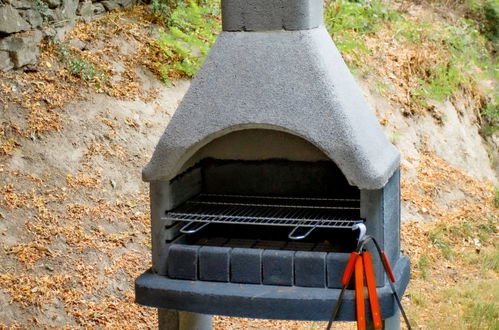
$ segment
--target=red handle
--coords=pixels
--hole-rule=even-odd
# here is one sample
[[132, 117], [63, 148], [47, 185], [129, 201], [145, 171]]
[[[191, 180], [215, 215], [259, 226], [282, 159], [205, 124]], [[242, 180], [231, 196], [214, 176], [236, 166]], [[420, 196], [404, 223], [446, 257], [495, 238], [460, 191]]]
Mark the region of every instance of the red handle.
[[396, 280], [391, 267], [389, 263], [388, 259], [383, 251], [381, 253], [382, 260], [387, 270], [389, 276], [392, 283], [396, 282]]
[[365, 308], [364, 299], [364, 281], [363, 272], [364, 274], [362, 258], [357, 257], [355, 261], [355, 290], [356, 304], [357, 326], [357, 330], [366, 330]]
[[343, 276], [341, 280], [342, 285], [347, 286], [350, 281], [354, 268], [356, 260], [359, 256], [360, 255], [356, 252], [352, 252], [349, 259], [344, 272]]
[[370, 252], [365, 251], [362, 255], [362, 259], [363, 259], [369, 298], [370, 305], [373, 321], [374, 329], [382, 329], [383, 327], [380, 310], [379, 301], [377, 296], [375, 275]]

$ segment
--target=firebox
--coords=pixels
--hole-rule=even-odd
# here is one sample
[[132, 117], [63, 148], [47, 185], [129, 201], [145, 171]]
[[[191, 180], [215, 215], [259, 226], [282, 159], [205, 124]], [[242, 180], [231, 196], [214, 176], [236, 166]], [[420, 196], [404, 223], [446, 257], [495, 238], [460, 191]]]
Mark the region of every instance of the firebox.
[[[387, 139], [322, 23], [322, 0], [222, 0], [223, 30], [163, 134], [148, 165], [143, 169], [143, 179], [150, 183], [153, 266], [136, 280], [136, 301], [146, 306], [197, 313], [259, 318], [305, 320], [327, 320], [341, 288], [340, 278], [350, 253], [356, 247], [357, 233], [351, 229], [356, 223], [365, 223], [369, 235], [375, 237], [385, 251], [397, 277], [396, 288], [401, 296], [409, 282], [409, 261], [400, 255], [400, 154]], [[382, 315], [385, 320], [397, 311], [379, 260], [375, 262], [377, 283]], [[348, 290], [338, 320], [355, 320], [354, 294]]]

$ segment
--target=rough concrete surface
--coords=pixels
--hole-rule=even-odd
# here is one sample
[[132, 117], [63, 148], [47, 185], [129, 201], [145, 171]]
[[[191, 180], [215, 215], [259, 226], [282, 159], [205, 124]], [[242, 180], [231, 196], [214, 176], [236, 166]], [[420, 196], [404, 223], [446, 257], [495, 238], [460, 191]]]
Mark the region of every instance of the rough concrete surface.
[[322, 24], [323, 10], [323, 0], [222, 0], [222, 23], [224, 31], [257, 31], [280, 30], [304, 30], [318, 27]]
[[388, 141], [325, 28], [320, 28], [302, 31], [239, 32], [222, 32], [159, 142], [151, 161], [143, 170], [143, 180], [168, 180], [176, 176], [184, 163], [198, 150], [209, 142], [229, 132], [250, 128], [272, 129], [290, 133], [303, 138], [316, 146], [337, 164], [351, 184], [363, 189], [378, 189], [386, 183], [399, 164], [399, 153]]
[[[176, 280], [147, 271], [137, 278], [135, 285], [137, 302], [153, 307], [162, 308], [177, 308], [184, 311], [207, 314], [290, 320], [327, 320], [330, 315], [332, 306], [336, 303], [340, 289], [306, 288], [294, 286], [288, 287], [277, 285], [263, 285]], [[392, 294], [388, 284], [377, 290], [383, 319], [390, 317], [394, 314], [396, 309]], [[408, 284], [409, 276], [409, 264], [407, 258], [401, 258], [393, 269], [396, 278], [400, 279], [395, 284], [397, 292], [403, 292]], [[355, 320], [354, 293], [351, 289], [346, 295], [337, 319], [351, 321]], [[366, 307], [366, 319], [370, 320], [370, 310]]]

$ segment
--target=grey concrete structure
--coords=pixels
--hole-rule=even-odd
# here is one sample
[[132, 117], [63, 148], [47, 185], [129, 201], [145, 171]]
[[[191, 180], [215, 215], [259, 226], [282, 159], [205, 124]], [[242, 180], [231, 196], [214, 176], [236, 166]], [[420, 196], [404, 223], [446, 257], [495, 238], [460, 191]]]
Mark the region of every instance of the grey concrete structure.
[[[323, 252], [296, 251], [294, 257], [294, 279], [295, 285], [305, 287], [320, 287], [324, 288], [326, 285], [326, 259], [327, 253]], [[331, 272], [338, 271], [337, 270], [330, 270]]]
[[281, 30], [305, 30], [319, 27], [322, 23], [323, 9], [323, 0], [222, 0], [222, 22], [224, 31], [258, 31]]
[[[296, 320], [328, 320], [332, 309], [338, 298], [340, 289], [309, 288], [293, 286], [265, 285], [178, 280], [158, 275], [148, 271], [141, 275], [136, 281], [135, 286], [137, 302], [152, 307], [181, 310], [196, 313], [224, 315], [243, 317]], [[389, 319], [398, 312], [388, 284], [377, 290], [383, 319]], [[394, 267], [394, 272], [397, 279], [396, 290], [400, 295], [404, 292], [409, 280], [409, 263], [407, 258], [401, 258]], [[338, 320], [349, 321], [355, 320], [355, 302], [353, 289], [346, 292], [342, 307], [338, 316]], [[369, 308], [365, 308], [367, 321], [371, 319]], [[366, 298], [366, 307], [368, 303]]]
[[[192, 313], [191, 321], [202, 326], [209, 324], [207, 314], [276, 319], [327, 320], [340, 292], [342, 274], [351, 251], [356, 248], [357, 234], [351, 230], [354, 223], [363, 222], [385, 251], [397, 277], [396, 288], [401, 297], [409, 281], [409, 259], [400, 256], [400, 154], [388, 141], [326, 30], [322, 25], [322, 0], [222, 0], [223, 30], [163, 134], [148, 165], [143, 170], [143, 180], [150, 182], [153, 267], [136, 280], [136, 300], [143, 305]], [[389, 329], [397, 327], [397, 309], [379, 259], [375, 256], [374, 263], [382, 315]], [[356, 318], [354, 290], [348, 290], [338, 320], [352, 321]], [[166, 325], [176, 314], [163, 311], [160, 315]], [[309, 219], [315, 225], [310, 232], [306, 223]], [[178, 315], [171, 323], [177, 328], [180, 319]], [[347, 225], [326, 226], [345, 220]], [[276, 215], [275, 209], [285, 209], [281, 215]], [[253, 207], [259, 208], [260, 216], [253, 213]], [[206, 211], [210, 206], [220, 213]], [[296, 222], [279, 223], [283, 219]]]
[[168, 261], [168, 276], [172, 278], [176, 278], [186, 280], [198, 280], [198, 251], [200, 247], [196, 246], [179, 244], [176, 244], [171, 246], [169, 250]]
[[150, 162], [143, 170], [143, 180], [148, 181], [168, 181], [180, 174], [184, 164], [201, 148], [217, 138], [234, 131], [257, 128], [279, 131], [300, 137], [311, 143], [338, 165], [350, 183], [362, 189], [379, 189], [383, 187], [399, 165], [400, 154], [388, 141], [325, 28], [320, 27], [315, 29], [295, 31], [239, 32], [222, 32], [173, 117], [159, 142]]
[[227, 247], [202, 246], [199, 251], [199, 276], [200, 280], [211, 281], [228, 282], [230, 278], [230, 256], [231, 248]]
[[161, 330], [212, 330], [212, 321], [210, 315], [196, 314], [198, 313], [181, 312], [179, 313], [174, 311], [162, 309], [158, 309], [158, 329]]
[[289, 286], [293, 285], [294, 263], [294, 251], [266, 250], [264, 249], [262, 259], [262, 280], [263, 284], [272, 285], [285, 285]]
[[327, 270], [328, 268], [327, 275], [327, 286], [330, 288], [336, 288], [338, 289], [342, 287], [341, 282], [342, 275], [348, 260], [350, 254], [346, 253], [337, 253], [333, 254], [328, 254], [326, 258]]
[[231, 255], [231, 263], [230, 267], [231, 275], [231, 282], [235, 283], [262, 284], [262, 256], [263, 250], [259, 249], [241, 248], [233, 248]]

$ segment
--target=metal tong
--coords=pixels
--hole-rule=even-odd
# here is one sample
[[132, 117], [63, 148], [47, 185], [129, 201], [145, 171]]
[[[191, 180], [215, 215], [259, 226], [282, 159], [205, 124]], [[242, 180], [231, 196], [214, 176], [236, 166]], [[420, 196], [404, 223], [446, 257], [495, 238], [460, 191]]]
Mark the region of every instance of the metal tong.
[[336, 318], [340, 309], [344, 296], [347, 287], [350, 282], [353, 273], [355, 273], [355, 290], [356, 306], [357, 328], [360, 330], [366, 330], [366, 325], [364, 295], [364, 274], [366, 278], [367, 288], [373, 322], [374, 329], [383, 329], [383, 324], [376, 289], [376, 283], [374, 269], [370, 252], [364, 250], [365, 246], [369, 241], [373, 242], [380, 257], [386, 274], [389, 278], [389, 282], [393, 295], [402, 314], [409, 330], [412, 330], [398, 295], [393, 284], [396, 280], [386, 255], [377, 242], [373, 237], [366, 235], [366, 228], [364, 224], [360, 223], [351, 228], [360, 230], [359, 239], [356, 251], [351, 253], [350, 257], [341, 280], [342, 288], [337, 303], [334, 308], [326, 329], [330, 330], [333, 322]]

